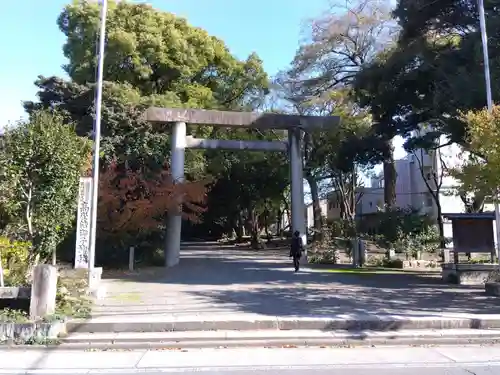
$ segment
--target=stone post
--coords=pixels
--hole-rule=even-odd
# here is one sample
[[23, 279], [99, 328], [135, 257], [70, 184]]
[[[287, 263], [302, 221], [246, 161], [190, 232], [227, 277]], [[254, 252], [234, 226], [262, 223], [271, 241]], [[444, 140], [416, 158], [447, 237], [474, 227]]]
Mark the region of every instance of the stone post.
[[367, 258], [366, 248], [366, 244], [364, 240], [360, 239], [359, 242], [359, 254], [360, 266], [364, 266], [366, 262]]
[[55, 311], [56, 304], [57, 282], [58, 277], [57, 268], [51, 265], [43, 264], [35, 267], [33, 271], [33, 281], [31, 290], [30, 313], [30, 318], [34, 320], [53, 314]]
[[352, 266], [354, 267], [358, 267], [360, 262], [359, 255], [359, 240], [357, 239], [353, 239], [349, 242], [351, 242], [351, 246]]
[[135, 261], [135, 249], [132, 245], [130, 248], [129, 246], [129, 271], [134, 271]]

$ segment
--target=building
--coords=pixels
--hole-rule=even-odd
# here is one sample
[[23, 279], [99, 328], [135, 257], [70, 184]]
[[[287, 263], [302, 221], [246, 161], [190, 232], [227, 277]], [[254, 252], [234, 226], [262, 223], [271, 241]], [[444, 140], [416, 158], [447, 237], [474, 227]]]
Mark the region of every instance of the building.
[[[335, 219], [340, 217], [341, 213], [340, 207], [339, 196], [336, 192], [333, 191], [328, 194], [326, 198], [320, 200], [320, 209], [322, 213], [322, 216], [328, 219]], [[306, 227], [309, 228], [313, 227], [314, 223], [313, 206], [314, 204], [310, 203], [306, 205]]]
[[[464, 205], [461, 199], [457, 196], [455, 191], [457, 186], [456, 180], [447, 173], [447, 169], [456, 167], [461, 164], [465, 153], [459, 145], [446, 145], [444, 136], [441, 140], [442, 147], [432, 151], [418, 150], [412, 153], [408, 153], [402, 158], [395, 161], [395, 167], [397, 176], [396, 183], [396, 206], [403, 208], [412, 207], [423, 213], [437, 220], [437, 206], [436, 201], [430, 189], [435, 192], [439, 190], [438, 198], [441, 206], [442, 213], [455, 213], [464, 212]], [[371, 215], [373, 215], [383, 208], [384, 202], [384, 185], [383, 171], [381, 171], [371, 178], [367, 186], [358, 188], [358, 202], [356, 206], [356, 217], [360, 219], [369, 220]], [[324, 216], [330, 219], [340, 218], [338, 195], [333, 192], [320, 204]], [[312, 204], [308, 204], [307, 209], [307, 222], [309, 228], [313, 225], [313, 215]], [[451, 226], [445, 223], [445, 237], [451, 237]], [[488, 205], [487, 210], [493, 210], [492, 205]]]

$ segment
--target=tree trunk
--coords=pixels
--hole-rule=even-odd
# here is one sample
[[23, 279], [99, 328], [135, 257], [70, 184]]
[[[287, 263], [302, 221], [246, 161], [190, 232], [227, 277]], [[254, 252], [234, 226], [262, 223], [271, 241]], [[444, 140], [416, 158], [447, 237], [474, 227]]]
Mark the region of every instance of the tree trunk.
[[395, 167], [394, 156], [394, 149], [392, 144], [392, 140], [388, 140], [385, 146], [385, 152], [383, 165], [384, 185], [384, 202], [387, 209], [393, 209], [396, 205], [396, 182], [397, 176]]
[[483, 212], [484, 206], [485, 197], [481, 195], [477, 194], [473, 196], [470, 200], [465, 194], [460, 195], [460, 197], [464, 205], [466, 214], [467, 213], [474, 213]]
[[484, 208], [484, 204], [485, 198], [483, 195], [477, 194], [473, 197], [472, 206], [473, 212], [483, 212]]
[[269, 219], [269, 211], [266, 207], [266, 209], [264, 213], [264, 227], [266, 235], [267, 241], [267, 243], [270, 243], [272, 239], [272, 236], [269, 230], [269, 224], [270, 226]]
[[248, 213], [249, 211], [249, 220], [251, 231], [251, 244], [252, 248], [257, 249], [262, 249], [259, 232], [260, 234], [258, 217], [257, 215], [254, 208], [249, 208]]
[[438, 228], [440, 239], [440, 248], [444, 249], [446, 247], [446, 243], [444, 233], [444, 224], [443, 220], [442, 215], [440, 204], [438, 204], [437, 213], [437, 220]]
[[283, 210], [279, 209], [278, 211], [277, 220], [276, 224], [277, 224], [276, 234], [277, 236], [281, 236], [282, 234], [282, 226], [283, 214]]
[[292, 222], [290, 208], [287, 200], [285, 199], [287, 198], [283, 198], [284, 205], [285, 209], [284, 211], [286, 212], [288, 223], [283, 229], [286, 229], [286, 227], [290, 227], [291, 229], [291, 224]]
[[237, 238], [237, 242], [243, 242], [243, 238], [245, 235], [245, 228], [243, 214], [241, 211], [238, 214], [238, 223]]
[[320, 203], [318, 184], [315, 178], [310, 173], [306, 173], [305, 177], [309, 185], [312, 200], [313, 212], [314, 232], [313, 241], [321, 240], [322, 236], [323, 222], [323, 218], [321, 210]]

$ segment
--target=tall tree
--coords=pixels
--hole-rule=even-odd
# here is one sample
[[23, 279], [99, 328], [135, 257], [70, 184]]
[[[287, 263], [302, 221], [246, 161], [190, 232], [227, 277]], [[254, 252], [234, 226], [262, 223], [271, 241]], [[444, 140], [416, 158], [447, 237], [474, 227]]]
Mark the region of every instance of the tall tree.
[[[483, 60], [477, 10], [477, 2], [452, 0], [441, 1], [423, 0], [412, 1], [399, 0], [394, 13], [399, 22], [401, 30], [397, 46], [381, 54], [358, 75], [355, 86], [358, 98], [361, 102], [370, 105], [388, 120], [378, 129], [381, 134], [398, 134], [408, 139], [405, 146], [409, 151], [421, 148], [432, 149], [437, 141], [446, 136], [450, 143], [457, 143], [468, 150], [467, 125], [460, 113], [472, 109], [482, 108], [486, 102], [485, 95], [483, 64], [476, 63]], [[498, 3], [494, 1], [485, 3], [488, 30], [493, 94], [494, 98], [500, 98], [500, 47], [499, 18], [497, 9]], [[484, 196], [477, 195], [472, 206], [481, 207]], [[418, 130], [424, 125], [431, 127], [432, 131], [426, 131], [423, 136]], [[469, 197], [463, 202], [469, 206]]]
[[[153, 177], [169, 159], [169, 129], [144, 122], [141, 118], [144, 109], [150, 106], [237, 110], [256, 108], [268, 92], [268, 78], [257, 55], [253, 54], [241, 61], [230, 53], [224, 42], [210, 35], [204, 30], [189, 25], [186, 20], [169, 13], [157, 10], [148, 5], [128, 2], [115, 3], [110, 0], [109, 5], [104, 78], [102, 129], [102, 157], [108, 163], [115, 160], [125, 163], [136, 171], [149, 169]], [[54, 77], [40, 77], [36, 82], [39, 98], [38, 102], [25, 102], [25, 108], [30, 113], [39, 109], [57, 110], [65, 114], [67, 120], [75, 123], [78, 134], [88, 136], [92, 135], [94, 89], [96, 58], [95, 52], [99, 25], [99, 9], [97, 4], [86, 1], [75, 1], [63, 10], [57, 22], [66, 39], [63, 50], [68, 61], [64, 68], [70, 79]], [[208, 174], [213, 174], [215, 185], [218, 178], [229, 174], [228, 163], [222, 163], [211, 150], [204, 151], [186, 150], [186, 176], [190, 181], [202, 179]], [[188, 126], [188, 132], [196, 136], [215, 138], [236, 138], [241, 135], [231, 130], [206, 126]], [[249, 163], [245, 155], [233, 154], [234, 165]], [[256, 180], [261, 172], [256, 168], [248, 168]], [[226, 190], [235, 184], [227, 180]], [[252, 133], [246, 135], [256, 138], [260, 135]], [[202, 216], [208, 217], [211, 206]], [[235, 206], [226, 206], [228, 212]]]
[[40, 260], [45, 261], [51, 254], [55, 263], [56, 246], [64, 239], [74, 223], [76, 211], [79, 177], [89, 164], [90, 146], [86, 139], [77, 136], [73, 127], [65, 123], [60, 115], [39, 111], [31, 114], [30, 119], [19, 123], [14, 127], [8, 129], [4, 132], [0, 154], [0, 206], [8, 215], [12, 233], [24, 240], [33, 243], [29, 262], [36, 263]]
[[[390, 1], [360, 0], [353, 2], [347, 2], [345, 7], [335, 6], [327, 15], [316, 20], [312, 23], [310, 40], [300, 48], [293, 62], [289, 74], [297, 89], [296, 97], [306, 99], [320, 95], [331, 90], [351, 87], [358, 72], [375, 57], [377, 53], [392, 43], [396, 28], [390, 12]], [[395, 188], [396, 174], [394, 166], [393, 146], [391, 137], [387, 137], [380, 145], [383, 150], [383, 157], [385, 186], [385, 203], [389, 207], [395, 203]], [[378, 122], [384, 120], [374, 117], [374, 121]]]
[[[208, 34], [205, 30], [189, 25], [186, 20], [170, 13], [157, 10], [149, 5], [124, 2], [115, 3], [111, 1], [108, 8], [107, 23], [107, 40], [104, 79], [108, 81], [129, 83], [143, 95], [169, 95], [177, 97], [179, 101], [198, 108], [223, 107], [237, 107], [254, 98], [260, 98], [267, 85], [267, 77], [262, 68], [262, 63], [256, 54], [252, 54], [244, 61], [237, 60], [230, 52], [224, 42]], [[68, 61], [64, 68], [73, 81], [80, 84], [94, 81], [97, 60], [95, 54], [99, 23], [99, 4], [83, 1], [76, 1], [64, 9], [58, 20], [59, 28], [67, 38], [63, 50]]]
[[500, 177], [500, 106], [496, 105], [491, 113], [485, 108], [478, 111], [470, 111], [462, 114], [463, 121], [467, 124], [468, 132], [469, 150], [472, 152], [463, 156], [462, 164], [452, 170], [453, 176], [459, 180], [461, 184], [461, 189], [465, 192], [477, 193], [495, 200], [499, 193]]
[[446, 240], [444, 234], [444, 223], [442, 213], [441, 197], [443, 181], [448, 174], [448, 168], [440, 147], [435, 147], [433, 150], [427, 150], [429, 158], [436, 163], [428, 168], [424, 164], [425, 154], [423, 149], [415, 150], [412, 152], [417, 162], [420, 175], [427, 189], [428, 194], [430, 194], [436, 208], [436, 218], [440, 240], [440, 248], [446, 248]]
[[[116, 4], [111, 0], [108, 15], [107, 40], [104, 76], [105, 80], [103, 126], [104, 143], [111, 149], [119, 146], [128, 152], [134, 147], [127, 147], [135, 132], [148, 133], [150, 141], [157, 144], [162, 166], [168, 140], [167, 129], [153, 129], [150, 125], [138, 120], [141, 110], [148, 106], [236, 109], [245, 107], [262, 98], [267, 91], [268, 80], [260, 59], [254, 54], [242, 61], [235, 58], [222, 41], [210, 35], [203, 30], [189, 25], [185, 20], [169, 13], [157, 10], [148, 5], [123, 2]], [[80, 134], [87, 134], [92, 132], [93, 98], [96, 65], [97, 61], [95, 52], [99, 25], [99, 4], [83, 1], [76, 1], [64, 8], [58, 20], [59, 27], [66, 37], [63, 49], [68, 62], [64, 67], [71, 80], [67, 81], [56, 77], [39, 77], [37, 83], [40, 101], [36, 103], [27, 102], [25, 106], [28, 111], [38, 108], [61, 108], [68, 112], [77, 124]], [[206, 135], [213, 131], [210, 127], [196, 127], [189, 130], [199, 134]]]

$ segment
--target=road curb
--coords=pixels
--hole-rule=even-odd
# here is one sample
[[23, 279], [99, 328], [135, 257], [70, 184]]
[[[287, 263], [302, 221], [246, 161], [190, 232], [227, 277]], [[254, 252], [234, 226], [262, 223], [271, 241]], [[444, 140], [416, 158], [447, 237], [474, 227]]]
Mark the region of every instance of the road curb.
[[440, 330], [451, 329], [495, 329], [500, 328], [500, 315], [484, 317], [478, 316], [467, 317], [418, 317], [396, 316], [374, 316], [360, 317], [342, 316], [330, 318], [294, 318], [274, 317], [254, 320], [246, 319], [213, 319], [195, 320], [167, 319], [160, 321], [125, 321], [75, 320], [67, 322], [67, 332], [81, 333], [86, 332], [96, 333], [119, 332], [168, 332], [233, 330], [238, 331], [261, 330], [311, 330], [334, 331], [386, 331], [432, 329]]
[[46, 351], [57, 350], [98, 351], [129, 350], [180, 350], [195, 349], [257, 347], [263, 348], [324, 347], [365, 347], [384, 346], [388, 347], [405, 346], [472, 345], [496, 345], [500, 343], [500, 335], [496, 337], [454, 337], [424, 338], [412, 337], [393, 339], [379, 339], [375, 338], [365, 339], [357, 338], [343, 339], [333, 338], [309, 339], [305, 338], [295, 339], [253, 339], [231, 340], [194, 340], [163, 342], [134, 342], [94, 343], [62, 343], [50, 345], [22, 345], [0, 346], [2, 348], [13, 350], [42, 350]]

